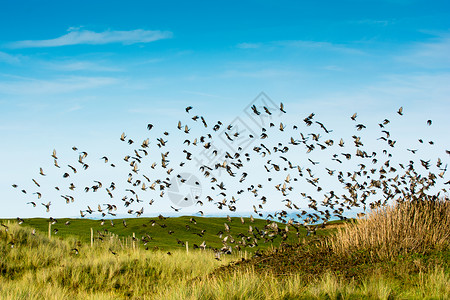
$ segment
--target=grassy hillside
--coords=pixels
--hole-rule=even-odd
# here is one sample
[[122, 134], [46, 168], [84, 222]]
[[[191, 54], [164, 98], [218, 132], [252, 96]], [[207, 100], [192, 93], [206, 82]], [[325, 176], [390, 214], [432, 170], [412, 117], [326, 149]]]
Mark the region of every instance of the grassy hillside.
[[[450, 299], [450, 203], [448, 199], [440, 202], [408, 202], [380, 210], [356, 222], [344, 224], [337, 229], [326, 229], [291, 245], [285, 244], [245, 258], [238, 252], [217, 257], [212, 250], [190, 250], [188, 254], [183, 247], [176, 245], [168, 251], [147, 251], [144, 246], [134, 248], [124, 246], [120, 238], [105, 239], [90, 246], [76, 230], [86, 230], [86, 225], [98, 226], [99, 221], [85, 220], [74, 220], [66, 227], [61, 219], [56, 225], [62, 230], [49, 239], [47, 235], [48, 220], [38, 219], [25, 220], [24, 224], [18, 225], [16, 220], [3, 223], [0, 229], [0, 299]], [[128, 227], [115, 225], [111, 230], [116, 229], [118, 234], [128, 235], [143, 228], [159, 241], [164, 241], [165, 232], [150, 225], [150, 229], [142, 225], [149, 223], [151, 219], [128, 220]], [[222, 230], [224, 219], [197, 219], [198, 228], [194, 226], [191, 230], [211, 229], [213, 237], [216, 230]], [[190, 218], [174, 218], [163, 221], [174, 230], [178, 224], [181, 231]], [[247, 227], [235, 219], [230, 223], [237, 233]], [[264, 227], [264, 220], [258, 220], [254, 224]], [[32, 228], [42, 228], [33, 235]]]
[[[240, 233], [246, 236], [253, 236], [249, 232], [249, 225], [254, 230], [263, 230], [268, 223], [265, 219], [254, 219], [253, 224], [249, 218], [244, 218], [244, 225], [239, 218], [231, 218], [231, 222], [226, 218], [215, 218], [193, 217], [194, 222], [190, 221], [192, 217], [184, 216], [183, 217], [167, 218], [162, 220], [158, 218], [140, 218], [112, 219], [114, 226], [107, 219], [102, 226], [100, 220], [82, 219], [57, 219], [55, 224], [51, 224], [51, 238], [60, 238], [72, 237], [83, 243], [90, 243], [90, 229], [93, 228], [94, 238], [94, 243], [99, 243], [110, 238], [111, 234], [118, 236], [124, 247], [131, 245], [133, 233], [137, 239], [136, 244], [149, 249], [173, 250], [178, 249], [185, 249], [185, 247], [177, 241], [188, 242], [189, 248], [193, 248], [194, 244], [199, 245], [205, 240], [207, 247], [222, 248], [222, 239], [229, 235], [236, 240], [241, 240]], [[41, 218], [24, 219], [22, 226], [33, 228], [43, 234], [48, 234], [50, 220]], [[252, 253], [257, 249], [266, 249], [273, 246], [279, 246], [282, 241], [281, 236], [276, 236], [273, 240], [265, 239], [258, 240], [258, 247], [240, 247]], [[296, 243], [307, 235], [306, 229], [302, 227], [297, 230], [291, 227], [284, 243]], [[333, 231], [317, 230], [317, 235], [323, 235]], [[151, 240], [145, 245], [141, 238], [150, 236]], [[17, 223], [16, 219], [2, 221], [4, 223]], [[224, 222], [230, 226], [230, 232], [226, 232]], [[280, 229], [284, 230], [286, 225], [277, 222]], [[339, 224], [341, 221], [334, 221], [329, 224]], [[222, 238], [217, 234], [222, 231]], [[122, 222], [126, 221], [126, 228]], [[69, 225], [64, 225], [69, 221]]]

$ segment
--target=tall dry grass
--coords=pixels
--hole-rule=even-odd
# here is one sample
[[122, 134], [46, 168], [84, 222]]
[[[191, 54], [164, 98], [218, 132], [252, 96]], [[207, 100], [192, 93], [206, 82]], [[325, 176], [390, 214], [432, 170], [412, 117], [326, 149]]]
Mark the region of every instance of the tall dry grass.
[[428, 273], [421, 273], [417, 283], [396, 281], [381, 275], [366, 278], [361, 283], [345, 280], [331, 273], [325, 273], [310, 281], [303, 281], [301, 276], [295, 275], [283, 277], [274, 276], [270, 274], [263, 274], [250, 270], [232, 273], [224, 277], [212, 277], [194, 282], [188, 281], [182, 281], [175, 285], [162, 287], [151, 297], [155, 299], [193, 299], [202, 299], [206, 300], [215, 299], [326, 299], [436, 299], [448, 299], [450, 295], [450, 275], [441, 268], [437, 268]]
[[187, 253], [181, 250], [173, 251], [170, 255], [162, 251], [147, 251], [140, 247], [122, 247], [120, 240], [108, 239], [103, 243], [92, 246], [78, 243], [75, 239], [67, 238], [62, 239], [56, 238], [49, 239], [44, 235], [39, 234], [31, 235], [31, 229], [12, 223], [7, 225], [9, 230], [0, 230], [0, 299], [86, 299], [90, 297], [94, 299], [101, 299], [141, 297], [152, 294], [157, 289], [167, 285], [172, 285], [179, 281], [192, 279], [209, 273], [217, 267], [239, 258], [235, 256], [224, 256], [221, 261], [217, 261], [212, 251], [194, 251]]
[[434, 200], [420, 200], [399, 202], [391, 206], [381, 208], [370, 213], [356, 222], [345, 225], [335, 235], [324, 241], [325, 245], [331, 248], [333, 252], [339, 256], [347, 256], [356, 253], [366, 252], [373, 259], [389, 259], [409, 253], [426, 253], [430, 250], [438, 250], [448, 248], [450, 243], [450, 202], [448, 198]]
[[[49, 239], [44, 235], [32, 235], [30, 229], [14, 224], [9, 224], [8, 232], [0, 231], [0, 299], [351, 299], [389, 299], [393, 297], [412, 299], [448, 299], [450, 295], [450, 276], [447, 269], [437, 266], [434, 271], [410, 275], [407, 267], [397, 278], [385, 277], [381, 271], [358, 282], [344, 279], [332, 273], [318, 273], [316, 277], [306, 281], [300, 273], [287, 276], [279, 276], [250, 269], [216, 275], [211, 274], [216, 268], [240, 257], [223, 256], [220, 262], [214, 259], [214, 254], [206, 251], [173, 251], [172, 255], [159, 251], [146, 251], [139, 247], [135, 249], [124, 247], [117, 241], [110, 239], [101, 244], [87, 245], [79, 245], [76, 240], [55, 238]], [[406, 227], [422, 228], [424, 223], [448, 235], [448, 203], [440, 203], [432, 209], [425, 204], [409, 207], [400, 205], [386, 211], [394, 215], [397, 210], [396, 219], [409, 220], [411, 225]], [[445, 246], [442, 234], [435, 232], [425, 239], [426, 246], [435, 242], [434, 247]], [[387, 224], [397, 224], [379, 211], [374, 216]], [[367, 226], [362, 219], [359, 224], [350, 226], [347, 231], [359, 226]], [[419, 215], [423, 210], [428, 211], [427, 217]], [[80, 251], [77, 255], [73, 250], [74, 246]], [[429, 219], [439, 222], [433, 226]], [[115, 256], [109, 249], [115, 250]]]

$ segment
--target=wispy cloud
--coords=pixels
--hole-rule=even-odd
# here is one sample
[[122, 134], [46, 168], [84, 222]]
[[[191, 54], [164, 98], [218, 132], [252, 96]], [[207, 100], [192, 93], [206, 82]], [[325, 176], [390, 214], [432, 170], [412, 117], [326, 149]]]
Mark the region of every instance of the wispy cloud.
[[413, 64], [417, 66], [421, 66], [427, 68], [450, 68], [450, 56], [447, 54], [450, 53], [450, 34], [446, 33], [439, 36], [428, 42], [422, 42], [413, 44], [411, 48], [405, 53], [403, 55], [397, 56], [398, 60], [407, 62]]
[[118, 82], [118, 79], [109, 77], [88, 77], [74, 76], [65, 78], [52, 80], [44, 80], [32, 78], [13, 78], [16, 80], [2, 80], [0, 83], [0, 93], [15, 95], [34, 95], [63, 94], [82, 90], [95, 88], [114, 84]]
[[0, 51], [0, 62], [5, 62], [9, 64], [15, 64], [20, 62], [20, 60], [18, 56], [16, 56]]
[[26, 40], [13, 42], [6, 45], [10, 48], [26, 48], [49, 47], [54, 47], [85, 44], [96, 45], [114, 43], [130, 44], [141, 43], [147, 43], [163, 39], [167, 39], [173, 36], [172, 32], [168, 31], [158, 31], [160, 30], [153, 31], [140, 29], [128, 31], [112, 31], [110, 30], [102, 32], [96, 32], [88, 30], [81, 30], [78, 28], [69, 28], [68, 33], [62, 36], [53, 39], [41, 40]]
[[97, 63], [92, 62], [88, 61], [65, 61], [61, 62], [55, 62], [49, 63], [47, 64], [50, 69], [65, 71], [85, 71], [110, 72], [114, 72], [121, 71], [121, 69], [114, 67], [104, 66]]
[[292, 48], [303, 49], [314, 49], [328, 51], [338, 52], [352, 54], [364, 54], [364, 52], [360, 50], [350, 46], [346, 45], [327, 42], [304, 40], [282, 40], [280, 41], [273, 41], [262, 43], [241, 43], [236, 45], [237, 48], [244, 49], [268, 49], [272, 50], [278, 48], [284, 48], [288, 49]]
[[349, 24], [364, 25], [383, 26], [387, 26], [392, 24], [396, 21], [392, 20], [385, 20], [367, 19], [364, 19], [360, 20], [348, 21]]
[[323, 42], [303, 40], [288, 40], [286, 41], [279, 41], [273, 42], [273, 45], [277, 46], [293, 48], [314, 49], [337, 52], [341, 52], [349, 54], [364, 54], [364, 52], [358, 49], [346, 45], [327, 42]]
[[76, 104], [72, 106], [67, 109], [66, 112], [68, 113], [76, 111], [83, 109], [83, 107], [81, 105], [77, 104]]
[[[450, 74], [445, 72], [433, 74], [426, 73], [420, 74], [393, 74], [384, 76], [384, 81], [376, 83], [370, 86], [364, 88], [371, 93], [377, 93], [385, 95], [389, 95], [393, 98], [400, 99], [398, 98], [407, 99], [411, 102], [415, 101], [419, 101], [423, 103], [427, 103], [431, 102], [438, 103], [445, 103], [446, 107], [448, 107], [448, 96], [450, 93], [450, 87], [447, 82], [450, 82]], [[442, 107], [445, 112], [449, 110], [446, 108]]]
[[184, 90], [180, 92], [182, 92], [186, 94], [188, 94], [200, 96], [211, 98], [225, 99], [230, 100], [230, 98], [208, 93], [194, 91]]
[[344, 69], [338, 66], [334, 65], [327, 65], [323, 67], [322, 68], [322, 69], [330, 71], [344, 71]]
[[228, 70], [219, 75], [219, 77], [226, 78], [244, 77], [245, 78], [276, 78], [285, 77], [298, 76], [298, 73], [293, 71], [280, 69], [260, 69], [256, 70], [250, 70], [246, 71], [242, 70]]
[[147, 116], [152, 114], [160, 116], [165, 116], [178, 117], [182, 115], [184, 115], [183, 114], [182, 110], [175, 108], [131, 108], [126, 111], [131, 114], [142, 115], [147, 115]]
[[236, 46], [237, 48], [246, 49], [254, 49], [258, 48], [262, 46], [262, 43], [249, 43], [243, 42], [245, 43], [240, 43]]

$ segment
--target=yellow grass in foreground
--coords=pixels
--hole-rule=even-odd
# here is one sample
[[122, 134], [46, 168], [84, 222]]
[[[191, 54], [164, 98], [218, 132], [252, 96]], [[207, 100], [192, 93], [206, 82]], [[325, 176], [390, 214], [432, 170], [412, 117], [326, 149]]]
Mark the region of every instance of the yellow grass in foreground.
[[[30, 230], [11, 223], [7, 232], [0, 230], [0, 299], [289, 299], [450, 299], [450, 277], [447, 264], [440, 262], [417, 272], [408, 268], [409, 262], [399, 263], [396, 270], [400, 275], [395, 278], [377, 270], [378, 266], [367, 266], [374, 271], [359, 282], [342, 278], [329, 272], [319, 273], [315, 279], [304, 281], [300, 275], [302, 270], [298, 270], [298, 275], [276, 276], [250, 268], [208, 277], [216, 268], [240, 257], [222, 256], [222, 261], [215, 260], [213, 253], [206, 251], [174, 251], [172, 255], [159, 251], [146, 251], [142, 249], [122, 249], [113, 243], [98, 244], [92, 248], [87, 245], [80, 245], [73, 239], [52, 239], [39, 235], [33, 236]], [[336, 259], [357, 253], [369, 254], [376, 260], [394, 261], [399, 254], [412, 253], [425, 253], [442, 249], [448, 256], [450, 215], [450, 206], [448, 201], [403, 203], [376, 211], [354, 224], [347, 225], [321, 245], [336, 253]], [[79, 255], [72, 251], [75, 247], [79, 250]], [[111, 254], [112, 248], [118, 255]]]
[[367, 251], [372, 258], [379, 259], [390, 259], [408, 253], [425, 253], [432, 249], [440, 250], [448, 247], [450, 238], [450, 201], [446, 199], [436, 201], [420, 200], [412, 202], [404, 202], [398, 203], [392, 206], [381, 208], [372, 212], [357, 222], [344, 225], [338, 230], [337, 234], [326, 241], [326, 243], [337, 255], [348, 255], [359, 250]]

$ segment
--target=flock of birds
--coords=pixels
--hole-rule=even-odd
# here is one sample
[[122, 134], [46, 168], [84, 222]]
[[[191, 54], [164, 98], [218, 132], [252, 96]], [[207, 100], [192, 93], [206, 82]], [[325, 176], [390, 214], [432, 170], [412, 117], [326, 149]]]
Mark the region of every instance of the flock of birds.
[[[186, 137], [181, 148], [179, 144], [172, 148], [166, 131], [152, 141], [146, 137], [140, 144], [122, 132], [120, 140], [132, 149], [122, 158], [129, 170], [126, 182], [128, 188], [118, 191], [115, 181], [106, 183], [95, 179], [92, 184], [82, 188], [87, 193], [103, 193], [101, 197], [111, 200], [106, 203], [80, 210], [80, 217], [101, 215], [101, 226], [106, 222], [113, 224], [120, 203], [128, 210], [128, 214], [138, 217], [144, 215], [144, 206], [152, 206], [158, 198], [166, 199], [175, 179], [180, 186], [188, 182], [181, 174], [186, 174], [185, 169], [193, 165], [200, 152], [207, 154], [213, 160], [196, 166], [199, 177], [207, 181], [206, 185], [196, 181], [195, 185], [207, 192], [206, 196], [195, 195], [195, 206], [214, 205], [221, 210], [238, 211], [239, 203], [254, 199], [252, 205], [254, 216], [267, 219], [267, 225], [262, 229], [252, 226], [254, 219], [251, 215], [247, 232], [242, 232], [235, 238], [230, 235], [230, 224], [232, 220], [229, 216], [224, 224], [224, 230], [217, 233], [224, 245], [220, 252], [230, 253], [233, 243], [235, 248], [256, 247], [260, 241], [271, 242], [279, 235], [285, 240], [290, 229], [299, 232], [299, 228], [306, 227], [308, 235], [315, 233], [319, 226], [324, 227], [330, 219], [345, 219], [345, 212], [358, 208], [361, 212], [357, 216], [363, 216], [366, 210], [383, 206], [393, 201], [412, 201], [418, 199], [436, 199], [449, 196], [445, 185], [450, 185], [450, 180], [444, 179], [448, 167], [439, 157], [436, 161], [418, 159], [407, 162], [396, 162], [391, 153], [397, 142], [389, 130], [390, 120], [384, 119], [378, 125], [381, 135], [377, 140], [382, 151], [369, 151], [364, 147], [365, 139], [357, 134], [367, 129], [366, 125], [358, 122], [358, 114], [353, 114], [349, 119], [355, 123], [355, 133], [345, 142], [343, 138], [333, 139], [331, 130], [312, 113], [303, 119], [302, 124], [275, 124], [275, 114], [282, 116], [287, 113], [282, 102], [277, 108], [252, 105], [250, 114], [256, 117], [266, 116], [271, 122], [260, 128], [260, 134], [246, 134], [236, 129], [233, 124], [225, 125], [220, 121], [210, 125], [204, 116], [192, 115], [193, 106], [185, 107], [186, 114], [191, 115], [191, 125], [179, 121], [176, 128]], [[67, 185], [54, 187], [68, 205], [76, 200], [70, 192], [81, 188], [70, 182], [73, 175], [89, 168], [88, 153], [73, 147], [79, 158], [75, 164], [62, 163], [55, 149], [51, 155], [55, 169], [59, 169]], [[42, 201], [45, 197], [40, 190], [40, 181], [33, 177], [34, 189], [31, 193], [13, 183], [12, 187], [33, 198], [27, 204], [51, 211], [52, 201]], [[234, 153], [216, 147], [220, 135], [231, 143], [243, 138], [251, 141], [251, 148], [236, 147]], [[273, 212], [265, 212], [264, 206], [275, 198], [274, 193], [278, 194], [280, 208]], [[314, 160], [311, 155], [326, 150], [331, 152], [328, 162]], [[174, 163], [170, 152], [182, 150], [184, 160]], [[192, 124], [199, 124], [201, 135], [193, 136]], [[159, 215], [160, 222], [153, 221], [153, 226], [158, 225], [164, 228], [164, 215]], [[116, 167], [106, 155], [101, 160], [110, 167]], [[421, 139], [416, 142], [433, 146], [434, 142]], [[148, 234], [141, 239], [144, 244], [150, 243], [151, 238]], [[38, 176], [47, 177], [46, 171], [41, 167]], [[403, 107], [396, 111], [399, 119], [403, 115]], [[310, 129], [310, 133], [301, 132], [301, 125]], [[178, 212], [183, 208], [170, 205], [174, 212]], [[321, 181], [320, 171], [330, 178]], [[419, 149], [406, 149], [415, 156]], [[340, 189], [328, 184], [333, 179]], [[150, 133], [155, 127], [148, 123], [147, 129]], [[207, 243], [203, 242], [198, 248], [205, 249]], [[271, 189], [271, 197], [262, 193]], [[267, 182], [260, 182], [261, 173]], [[306, 202], [308, 206], [302, 206], [299, 201]], [[427, 120], [427, 125], [432, 126], [432, 120]], [[450, 155], [450, 151], [446, 149], [444, 155]], [[167, 227], [169, 235], [175, 233]], [[142, 208], [131, 209], [135, 204]], [[285, 228], [281, 229], [280, 223], [285, 223]], [[203, 211], [199, 209], [198, 214], [203, 216]], [[341, 170], [331, 166], [342, 166]], [[189, 222], [196, 222], [193, 216]], [[176, 240], [181, 246], [185, 243]], [[241, 217], [242, 225], [246, 221]], [[187, 223], [186, 231], [191, 227]], [[128, 226], [123, 219], [123, 226]], [[258, 183], [252, 180], [257, 177]], [[443, 185], [437, 184], [440, 179]], [[206, 227], [199, 235], [204, 234]]]

